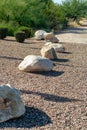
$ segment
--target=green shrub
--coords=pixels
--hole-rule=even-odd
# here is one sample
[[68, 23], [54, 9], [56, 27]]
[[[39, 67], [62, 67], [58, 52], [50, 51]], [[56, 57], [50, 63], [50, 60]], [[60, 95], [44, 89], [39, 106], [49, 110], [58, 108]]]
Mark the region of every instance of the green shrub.
[[35, 33], [35, 30], [31, 28], [31, 33], [30, 37], [33, 37]]
[[25, 32], [21, 31], [18, 31], [14, 33], [14, 35], [16, 39], [17, 42], [24, 42], [24, 41], [26, 37]]
[[8, 30], [8, 36], [14, 36], [14, 34], [17, 30], [19, 26], [17, 22], [15, 21], [8, 21], [10, 22], [6, 23]]
[[8, 34], [6, 35], [10, 36], [14, 36], [14, 32], [16, 32], [19, 26], [17, 22], [15, 21], [11, 21], [7, 22], [3, 20], [3, 21], [0, 22], [0, 27], [6, 27], [8, 30]]
[[32, 35], [31, 34], [32, 29], [24, 26], [22, 26], [18, 28], [18, 31], [22, 31], [25, 32], [25, 37], [28, 38]]
[[0, 27], [0, 39], [3, 39], [7, 36], [8, 30], [6, 27]]

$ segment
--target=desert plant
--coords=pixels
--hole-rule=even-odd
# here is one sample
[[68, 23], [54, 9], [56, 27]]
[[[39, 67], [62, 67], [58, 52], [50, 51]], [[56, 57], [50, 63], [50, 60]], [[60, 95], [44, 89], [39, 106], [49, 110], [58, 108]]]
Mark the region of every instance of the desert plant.
[[14, 35], [16, 39], [17, 42], [24, 42], [25, 38], [26, 38], [25, 34], [26, 33], [22, 31], [18, 31], [14, 33]]
[[0, 39], [3, 39], [7, 36], [8, 30], [6, 27], [0, 27]]

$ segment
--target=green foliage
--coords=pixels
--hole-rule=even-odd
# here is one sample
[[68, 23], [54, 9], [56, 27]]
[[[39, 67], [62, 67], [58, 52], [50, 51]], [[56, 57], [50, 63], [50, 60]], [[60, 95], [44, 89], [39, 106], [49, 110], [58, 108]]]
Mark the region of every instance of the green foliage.
[[64, 12], [67, 19], [72, 18], [73, 20], [77, 20], [77, 21], [82, 17], [84, 17], [87, 13], [87, 0], [65, 0], [62, 5], [62, 8]]
[[25, 32], [25, 37], [28, 38], [31, 36], [32, 30], [31, 28], [23, 26], [22, 26], [17, 29], [20, 31], [21, 31]]
[[7, 36], [8, 30], [6, 27], [2, 26], [0, 26], [0, 39], [3, 39]]
[[[53, 13], [54, 7], [55, 9], [54, 5], [55, 6], [53, 2], [51, 1], [53, 0], [14, 0], [16, 1], [12, 0], [0, 0], [0, 19], [5, 21], [7, 22], [11, 21], [15, 21], [19, 26], [24, 26], [31, 27], [35, 29], [48, 28], [49, 26], [49, 28], [53, 26], [54, 25], [50, 25], [53, 24], [53, 20], [54, 16], [55, 13]], [[51, 21], [52, 19], [52, 23]]]
[[14, 33], [14, 35], [16, 39], [17, 42], [23, 43], [26, 37], [25, 32], [21, 31], [18, 31]]
[[14, 36], [14, 32], [17, 31], [17, 30], [19, 26], [17, 23], [18, 22], [12, 21], [7, 22], [5, 21], [1, 21], [0, 24], [0, 26], [3, 26], [7, 28], [8, 30], [8, 36]]
[[[54, 4], [52, 0], [0, 0], [0, 24], [4, 21], [7, 26], [9, 31], [8, 35], [13, 35], [16, 30], [21, 26], [23, 26], [28, 27], [33, 29], [31, 30], [42, 29], [50, 30], [54, 28], [58, 29], [63, 28], [67, 25], [67, 22], [69, 18], [72, 18], [77, 20], [84, 16], [87, 17], [87, 0], [66, 0], [61, 4]], [[32, 33], [30, 34], [33, 34], [33, 30]]]

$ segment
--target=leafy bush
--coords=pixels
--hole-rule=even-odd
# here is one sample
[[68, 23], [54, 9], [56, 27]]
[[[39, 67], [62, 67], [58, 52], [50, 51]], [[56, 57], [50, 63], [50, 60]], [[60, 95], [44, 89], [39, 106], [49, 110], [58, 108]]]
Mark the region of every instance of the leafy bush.
[[5, 22], [7, 21], [2, 20], [0, 23], [0, 27], [6, 27], [8, 30], [8, 34], [6, 35], [10, 36], [14, 36], [14, 32], [16, 32], [19, 26], [17, 22], [13, 21]]
[[8, 21], [10, 22], [6, 23], [8, 30], [8, 36], [14, 36], [14, 34], [17, 30], [19, 26], [17, 22], [15, 21]]
[[0, 39], [3, 39], [7, 36], [8, 30], [6, 27], [0, 27]]
[[16, 39], [17, 42], [24, 42], [24, 41], [26, 37], [25, 32], [21, 31], [18, 31], [14, 33], [14, 35]]
[[66, 18], [68, 19], [72, 18], [73, 20], [78, 22], [80, 18], [85, 17], [83, 16], [87, 15], [87, 0], [65, 0], [62, 4], [62, 9], [65, 14]]
[[22, 31], [25, 32], [25, 37], [28, 38], [31, 36], [31, 28], [25, 27], [26, 26], [22, 26], [18, 28], [18, 31]]
[[31, 33], [30, 37], [33, 37], [35, 33], [35, 30], [31, 28]]
[[[67, 24], [67, 20], [69, 20], [71, 18], [78, 21], [81, 17], [87, 17], [87, 0], [63, 0], [65, 1], [61, 3], [63, 4], [58, 4], [56, 3], [54, 4], [53, 0], [6, 0], [0, 0], [0, 22], [3, 21], [4, 21], [8, 28], [8, 35], [13, 35], [16, 30], [20, 27], [18, 26], [24, 26], [28, 27], [28, 26], [36, 30], [39, 29], [45, 29], [50, 30], [54, 28], [59, 28], [56, 30], [62, 29], [60, 28], [65, 28]], [[33, 34], [34, 31], [33, 30], [29, 37]], [[63, 24], [62, 25], [62, 26], [59, 25]]]

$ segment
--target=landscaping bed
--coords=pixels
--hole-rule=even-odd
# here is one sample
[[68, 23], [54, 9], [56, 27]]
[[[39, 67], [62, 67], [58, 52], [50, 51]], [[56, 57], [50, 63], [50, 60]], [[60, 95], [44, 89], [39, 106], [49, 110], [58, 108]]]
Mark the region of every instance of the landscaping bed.
[[26, 114], [21, 117], [17, 119], [15, 119], [2, 123], [0, 123], [0, 130], [30, 130], [28, 129], [35, 130], [86, 130], [87, 128], [87, 44], [81, 44], [71, 43], [65, 42], [67, 43], [60, 43], [64, 45], [66, 49], [65, 53], [58, 53], [58, 60], [53, 61], [55, 64], [53, 71], [49, 72], [33, 73], [28, 73], [19, 71], [18, 68], [19, 63], [23, 60], [24, 57], [31, 54], [40, 55], [40, 50], [43, 45], [44, 45], [45, 41], [37, 41], [33, 39], [27, 39], [24, 43], [20, 43], [16, 42], [15, 38], [11, 37], [8, 37], [4, 39], [6, 40], [0, 40], [0, 85], [3, 84], [8, 83], [15, 87], [21, 91], [22, 98], [24, 103], [26, 107]]

